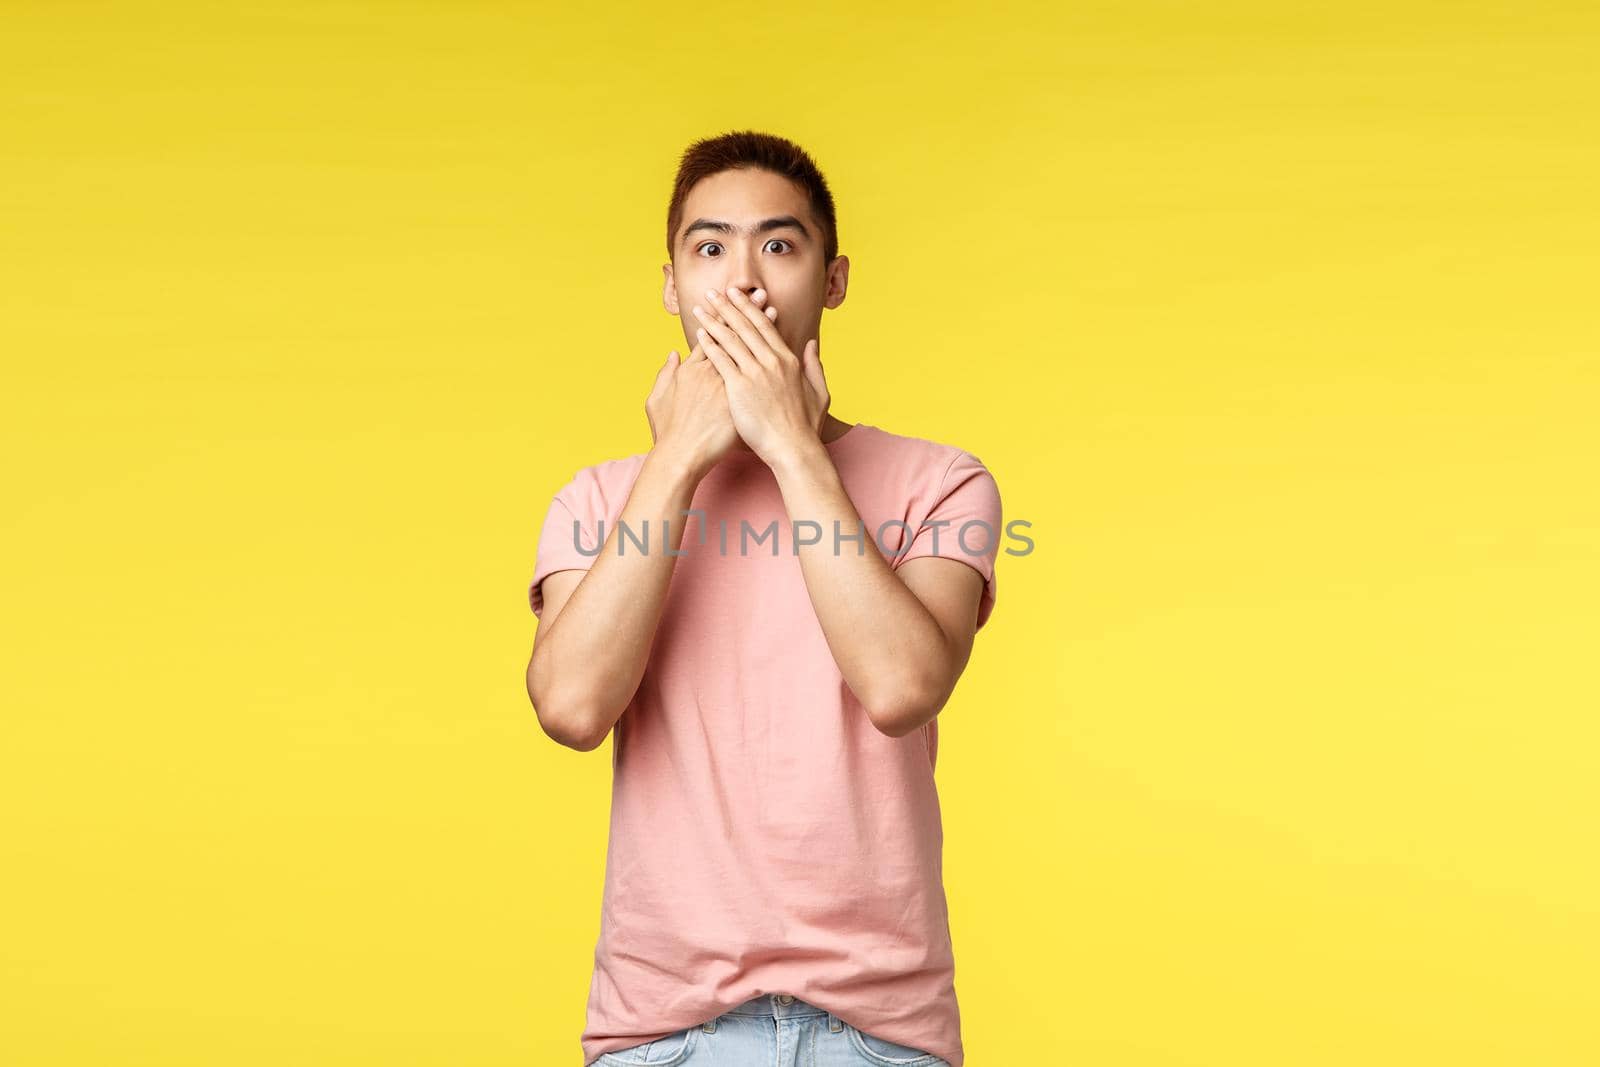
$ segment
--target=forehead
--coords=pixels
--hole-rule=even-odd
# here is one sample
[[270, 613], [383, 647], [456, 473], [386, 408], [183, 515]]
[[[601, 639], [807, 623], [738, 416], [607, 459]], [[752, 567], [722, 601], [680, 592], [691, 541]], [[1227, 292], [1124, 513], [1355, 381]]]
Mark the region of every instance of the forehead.
[[808, 196], [801, 186], [783, 177], [764, 170], [740, 169], [719, 172], [696, 183], [685, 198], [679, 232], [697, 217], [716, 217], [740, 226], [764, 218], [788, 214], [812, 222]]

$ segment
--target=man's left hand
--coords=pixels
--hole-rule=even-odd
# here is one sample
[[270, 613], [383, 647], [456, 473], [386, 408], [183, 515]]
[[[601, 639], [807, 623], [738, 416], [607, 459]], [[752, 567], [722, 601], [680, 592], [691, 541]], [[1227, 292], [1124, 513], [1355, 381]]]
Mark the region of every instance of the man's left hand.
[[701, 325], [696, 331], [703, 351], [724, 379], [731, 417], [742, 439], [770, 466], [819, 442], [830, 400], [820, 361], [818, 340], [811, 338], [797, 358], [756, 302], [736, 287], [724, 293], [708, 289], [705, 302], [692, 309]]

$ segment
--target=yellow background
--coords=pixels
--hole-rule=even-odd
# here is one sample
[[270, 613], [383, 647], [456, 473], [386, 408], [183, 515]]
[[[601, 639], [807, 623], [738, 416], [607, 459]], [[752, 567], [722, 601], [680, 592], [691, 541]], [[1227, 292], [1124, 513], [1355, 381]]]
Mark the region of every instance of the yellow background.
[[1008, 518], [1032, 522], [1033, 555], [1000, 558], [997, 610], [940, 725], [947, 877], [968, 1063], [1194, 1067], [1596, 1063], [1597, 913], [1597, 389], [1595, 7], [1573, 3], [827, 5], [540, 5], [435, 3], [36, 4], [0, 10], [0, 318], [4, 571], [0, 1057], [7, 1065], [576, 1065], [603, 877], [611, 746], [578, 754], [542, 736], [522, 688], [534, 623], [524, 593], [547, 500], [577, 467], [648, 448], [644, 395], [679, 326], [659, 305], [665, 207], [676, 157], [691, 139], [747, 126], [793, 137], [817, 156], [836, 194], [852, 286], [821, 342], [839, 417], [967, 447], [997, 474]]

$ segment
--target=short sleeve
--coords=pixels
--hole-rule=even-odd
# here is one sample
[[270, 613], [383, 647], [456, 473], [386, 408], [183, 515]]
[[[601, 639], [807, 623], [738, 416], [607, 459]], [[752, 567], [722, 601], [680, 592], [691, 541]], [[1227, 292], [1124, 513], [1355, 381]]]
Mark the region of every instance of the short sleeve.
[[550, 502], [538, 539], [534, 571], [528, 587], [528, 602], [536, 617], [541, 617], [544, 604], [541, 584], [545, 577], [557, 571], [573, 569], [588, 571], [602, 546], [597, 540], [599, 529], [595, 519], [595, 494], [592, 473], [581, 471], [557, 492]]
[[932, 507], [906, 549], [892, 563], [896, 569], [909, 559], [934, 555], [959, 560], [974, 568], [984, 579], [976, 627], [981, 629], [992, 612], [996, 593], [995, 567], [1002, 530], [1002, 507], [996, 479], [973, 454], [962, 451], [953, 460], [944, 475]]

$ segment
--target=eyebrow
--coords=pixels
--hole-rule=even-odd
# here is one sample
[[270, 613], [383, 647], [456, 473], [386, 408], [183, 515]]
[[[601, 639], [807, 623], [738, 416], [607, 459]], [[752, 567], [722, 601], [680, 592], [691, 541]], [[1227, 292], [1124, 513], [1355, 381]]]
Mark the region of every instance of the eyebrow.
[[[808, 239], [812, 236], [802, 222], [793, 216], [787, 215], [765, 219], [746, 230], [749, 235], [763, 234], [775, 230], [787, 228], [797, 229]], [[724, 234], [734, 234], [736, 228], [723, 220], [700, 218], [691, 223], [685, 230], [680, 240], [680, 244], [685, 243], [694, 232], [703, 230]]]

